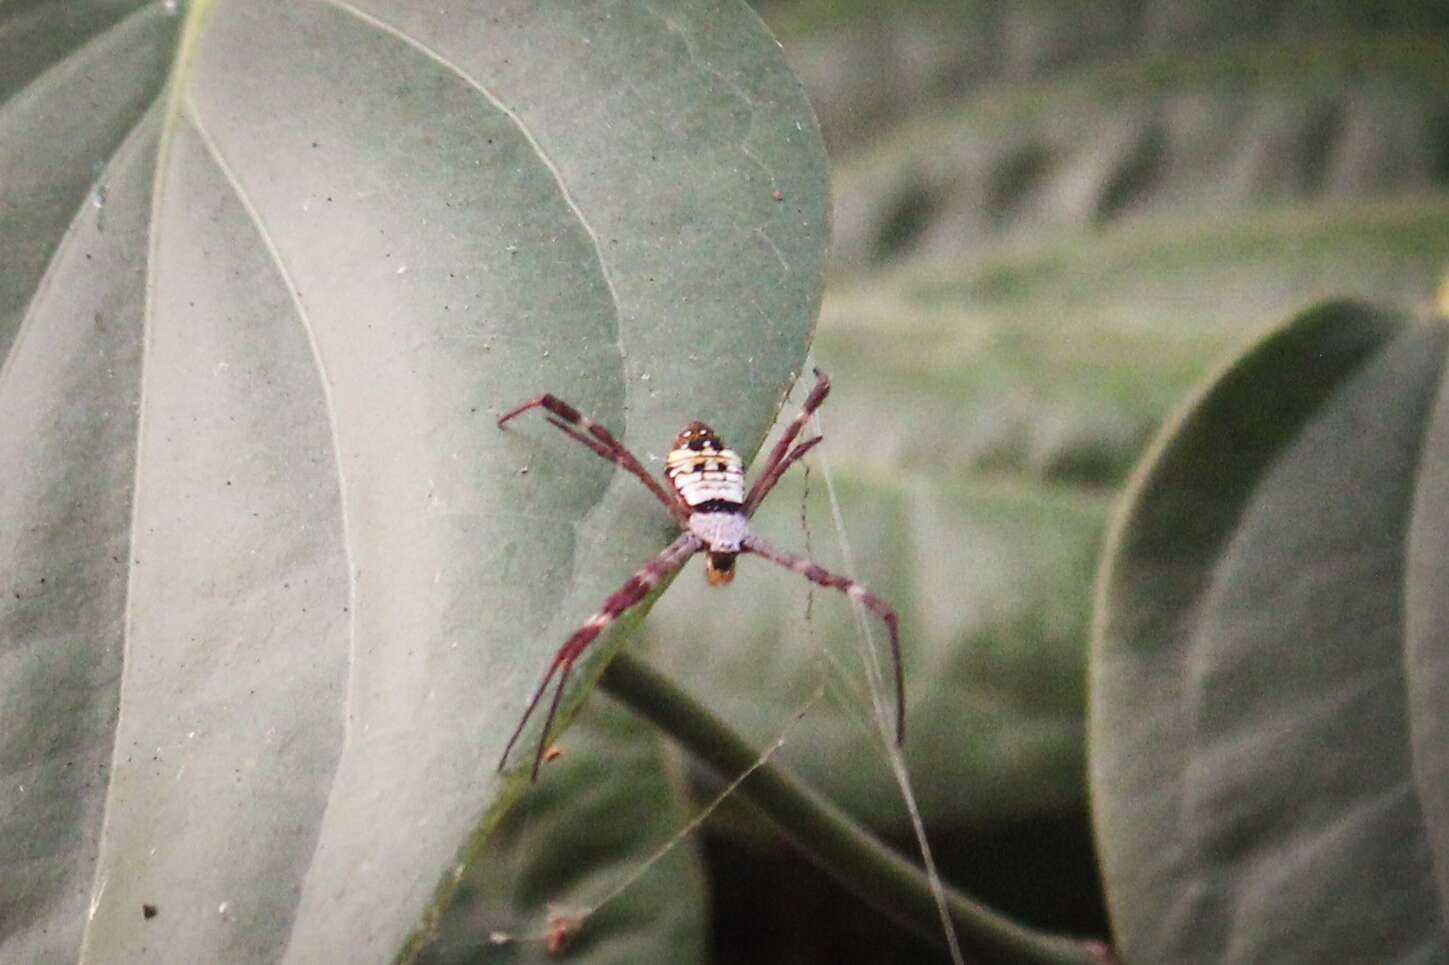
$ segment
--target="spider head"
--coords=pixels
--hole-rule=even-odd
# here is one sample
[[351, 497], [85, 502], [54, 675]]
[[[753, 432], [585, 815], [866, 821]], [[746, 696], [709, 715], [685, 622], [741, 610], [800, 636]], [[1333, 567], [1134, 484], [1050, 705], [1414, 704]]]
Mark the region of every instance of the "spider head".
[[724, 445], [717, 434], [708, 425], [695, 420], [685, 427], [677, 436], [672, 447], [677, 450], [686, 449], [701, 452], [716, 452], [724, 449]]

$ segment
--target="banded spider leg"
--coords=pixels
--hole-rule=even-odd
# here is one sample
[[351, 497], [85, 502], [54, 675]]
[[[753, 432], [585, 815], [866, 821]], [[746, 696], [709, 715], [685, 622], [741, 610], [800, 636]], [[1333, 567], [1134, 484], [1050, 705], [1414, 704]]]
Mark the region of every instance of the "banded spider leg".
[[500, 759], [498, 769], [502, 770], [512, 749], [541, 700], [552, 678], [557, 674], [559, 679], [544, 721], [538, 749], [532, 766], [531, 777], [536, 780], [539, 768], [569, 674], [579, 655], [619, 616], [642, 600], [660, 582], [675, 572], [693, 555], [703, 547], [703, 542], [691, 533], [685, 532], [644, 568], [638, 571], [617, 591], [606, 599], [601, 608], [573, 633], [555, 655], [546, 674], [531, 698]]
[[519, 405], [500, 416], [496, 424], [501, 427], [510, 420], [528, 410], [541, 407], [550, 413], [549, 422], [605, 459], [610, 461], [636, 476], [682, 525], [687, 525], [689, 510], [677, 496], [671, 496], [626, 447], [604, 427], [584, 416], [573, 406], [550, 393], [546, 393]]
[[903, 746], [905, 730], [905, 697], [902, 659], [898, 633], [898, 619], [893, 609], [880, 598], [852, 579], [829, 571], [804, 556], [783, 550], [756, 536], [750, 535], [743, 540], [743, 550], [762, 557], [799, 574], [817, 585], [838, 589], [852, 600], [858, 602], [879, 616], [887, 626], [895, 672], [896, 695], [896, 745]]
[[773, 448], [761, 472], [744, 501], [744, 510], [746, 517], [751, 517], [764, 498], [773, 488], [785, 471], [823, 438], [818, 436], [803, 443], [791, 450], [791, 445], [798, 436], [806, 423], [823, 402], [830, 391], [829, 377], [817, 368], [813, 371], [818, 381], [808, 395], [800, 411]]

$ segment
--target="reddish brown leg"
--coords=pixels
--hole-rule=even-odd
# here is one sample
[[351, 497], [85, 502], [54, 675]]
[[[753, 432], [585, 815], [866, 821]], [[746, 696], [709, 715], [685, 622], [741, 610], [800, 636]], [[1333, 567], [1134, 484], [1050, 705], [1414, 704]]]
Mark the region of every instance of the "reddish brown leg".
[[593, 438], [576, 430], [562, 420], [551, 415], [546, 417], [546, 421], [558, 428], [571, 438], [582, 444], [603, 458], [610, 461], [616, 461], [614, 451]]
[[859, 583], [824, 569], [803, 556], [782, 550], [751, 534], [742, 543], [743, 551], [762, 556], [801, 575], [819, 585], [836, 588], [876, 613], [885, 623], [888, 629], [895, 672], [897, 712], [897, 746], [903, 746], [905, 727], [905, 696], [903, 667], [898, 635], [898, 623], [896, 614], [890, 606]]
[[743, 510], [747, 517], [751, 517], [759, 505], [792, 465], [823, 440], [823, 436], [816, 436], [797, 445], [765, 474], [760, 477], [752, 488]]
[[682, 566], [703, 544], [695, 535], [687, 533], [678, 538], [656, 558], [636, 573], [617, 591], [606, 599], [600, 610], [573, 633], [555, 655], [546, 674], [529, 701], [522, 717], [509, 740], [499, 761], [498, 770], [503, 770], [512, 749], [556, 673], [559, 679], [545, 719], [530, 778], [536, 780], [539, 768], [570, 671], [580, 654], [621, 614], [642, 600], [662, 580]]
[[677, 498], [666, 492], [662, 486], [643, 466], [632, 453], [605, 428], [582, 415], [575, 407], [551, 394], [546, 394], [527, 401], [505, 413], [497, 420], [500, 427], [516, 416], [532, 408], [541, 407], [553, 415], [548, 421], [599, 455], [635, 475], [669, 510], [682, 525], [687, 523], [688, 511]]
[[800, 412], [778, 441], [768, 457], [759, 477], [753, 485], [745, 503], [747, 507], [757, 506], [765, 493], [760, 489], [765, 480], [769, 478], [779, 463], [786, 459], [792, 444], [814, 412], [820, 407], [830, 390], [830, 383], [827, 375], [818, 369], [814, 369], [818, 381], [809, 394]]

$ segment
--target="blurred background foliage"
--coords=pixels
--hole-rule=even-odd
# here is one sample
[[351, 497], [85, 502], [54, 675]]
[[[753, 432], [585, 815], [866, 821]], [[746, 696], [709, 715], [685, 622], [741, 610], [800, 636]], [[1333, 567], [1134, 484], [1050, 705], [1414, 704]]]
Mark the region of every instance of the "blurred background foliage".
[[[856, 573], [901, 609], [910, 689], [909, 763], [937, 855], [950, 881], [1028, 922], [1057, 929], [1106, 935], [1086, 809], [1083, 719], [1091, 584], [1110, 508], [1151, 435], [1190, 387], [1259, 332], [1326, 296], [1355, 296], [1414, 311], [1430, 302], [1449, 260], [1449, 5], [1421, 2], [1004, 2], [763, 0], [757, 4], [807, 88], [832, 152], [836, 240], [814, 358], [836, 385], [821, 419]], [[726, 595], [688, 571], [654, 609], [643, 633], [652, 659], [758, 743], [773, 741], [823, 680], [827, 693], [790, 733], [784, 762], [907, 852], [912, 849], [905, 812], [865, 720], [847, 605], [749, 560]], [[927, 954], [724, 808], [707, 829], [715, 962], [814, 961], [915, 961]], [[819, 464], [783, 484], [759, 517], [759, 531], [835, 566], [844, 565]]]

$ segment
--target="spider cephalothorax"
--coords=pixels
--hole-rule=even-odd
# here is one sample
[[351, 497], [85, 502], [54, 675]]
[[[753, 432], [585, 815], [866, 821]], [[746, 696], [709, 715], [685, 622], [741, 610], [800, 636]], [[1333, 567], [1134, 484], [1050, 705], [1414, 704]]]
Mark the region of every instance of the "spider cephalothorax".
[[744, 469], [738, 454], [724, 446], [717, 434], [702, 422], [691, 422], [677, 437], [665, 463], [665, 475], [673, 491], [669, 493], [609, 431], [581, 414], [576, 408], [548, 393], [508, 410], [498, 421], [500, 426], [526, 410], [541, 407], [549, 413], [548, 420], [572, 438], [639, 478], [676, 518], [683, 532], [667, 549], [627, 581], [558, 651], [506, 746], [499, 764], [500, 769], [556, 673], [559, 679], [545, 722], [532, 772], [535, 778], [570, 669], [580, 655], [616, 617], [642, 600], [663, 579], [676, 571], [695, 553], [705, 551], [708, 582], [714, 586], [732, 581], [736, 557], [743, 552], [758, 555], [796, 572], [817, 584], [837, 588], [876, 613], [887, 624], [896, 673], [897, 743], [903, 742], [905, 719], [904, 686], [896, 615], [888, 605], [856, 582], [822, 568], [806, 558], [779, 549], [749, 532], [748, 519], [787, 469], [821, 441], [820, 435], [795, 444], [795, 439], [829, 392], [828, 378], [817, 370], [817, 381], [801, 411], [772, 450], [761, 473], [747, 493], [744, 487]]

